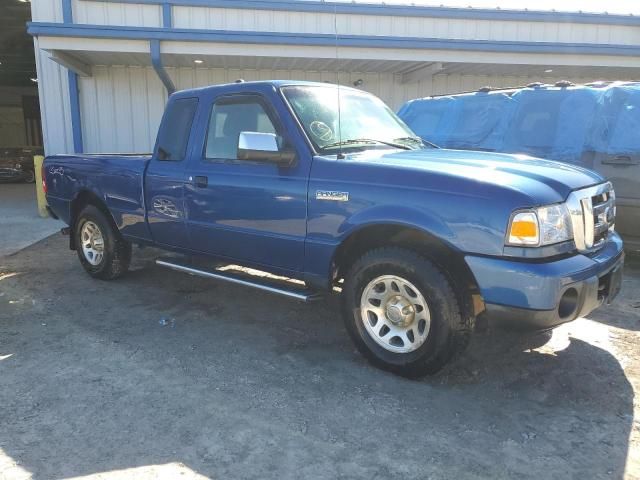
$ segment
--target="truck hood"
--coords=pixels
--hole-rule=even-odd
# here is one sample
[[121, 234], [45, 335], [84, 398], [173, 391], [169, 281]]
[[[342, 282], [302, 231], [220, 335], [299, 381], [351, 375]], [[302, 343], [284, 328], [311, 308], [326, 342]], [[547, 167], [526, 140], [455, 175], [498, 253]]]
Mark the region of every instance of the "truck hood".
[[371, 150], [348, 157], [354, 160], [396, 168], [422, 171], [431, 173], [435, 177], [449, 177], [466, 178], [473, 181], [492, 184], [518, 191], [531, 199], [532, 204], [559, 202], [565, 200], [571, 191], [603, 182], [603, 178], [591, 170], [568, 164], [526, 156], [474, 151], [438, 149], [400, 150], [390, 152], [382, 150]]

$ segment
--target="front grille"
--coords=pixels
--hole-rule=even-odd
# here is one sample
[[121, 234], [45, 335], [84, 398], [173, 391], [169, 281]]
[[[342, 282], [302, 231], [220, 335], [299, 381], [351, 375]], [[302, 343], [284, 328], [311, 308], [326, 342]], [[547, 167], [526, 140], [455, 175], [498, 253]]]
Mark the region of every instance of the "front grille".
[[596, 248], [600, 246], [606, 241], [610, 229], [614, 226], [615, 216], [615, 196], [611, 190], [593, 196], [591, 200], [592, 206], [592, 212], [594, 227], [593, 247]]
[[599, 248], [606, 242], [609, 232], [613, 230], [615, 222], [615, 193], [610, 182], [573, 192], [566, 201], [571, 215], [575, 243], [578, 250], [582, 252], [588, 252]]

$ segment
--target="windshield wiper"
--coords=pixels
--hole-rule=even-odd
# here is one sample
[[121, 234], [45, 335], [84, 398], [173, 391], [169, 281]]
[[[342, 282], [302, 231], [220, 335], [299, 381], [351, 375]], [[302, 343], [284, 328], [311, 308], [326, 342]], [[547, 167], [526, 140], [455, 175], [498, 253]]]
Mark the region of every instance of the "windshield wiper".
[[430, 142], [426, 141], [419, 137], [400, 137], [402, 138], [398, 138], [394, 139], [394, 142], [413, 142], [413, 143], [423, 147], [424, 146], [428, 146], [432, 148], [439, 148], [438, 146]]
[[412, 148], [405, 144], [386, 141], [374, 139], [362, 138], [357, 139], [350, 139], [332, 143], [321, 147], [324, 149], [354, 144], [364, 144], [368, 143], [370, 144], [374, 143], [386, 145], [391, 147], [408, 150]]

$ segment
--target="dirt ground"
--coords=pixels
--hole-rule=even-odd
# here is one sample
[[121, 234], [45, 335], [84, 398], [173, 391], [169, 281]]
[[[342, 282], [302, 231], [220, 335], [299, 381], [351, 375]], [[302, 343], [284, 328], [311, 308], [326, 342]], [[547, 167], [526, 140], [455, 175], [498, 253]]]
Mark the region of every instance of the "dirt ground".
[[487, 333], [476, 335], [466, 355], [436, 376], [412, 382], [371, 368], [354, 350], [342, 326], [335, 299], [320, 304], [306, 305], [240, 287], [206, 280], [155, 267], [152, 250], [135, 251], [134, 271], [116, 283], [89, 279], [61, 236], [53, 236], [10, 257], [0, 257], [0, 479], [118, 478], [311, 479], [366, 478], [371, 479], [640, 478], [640, 408], [634, 394], [640, 387], [640, 261], [628, 259], [622, 294], [614, 305], [546, 334]]

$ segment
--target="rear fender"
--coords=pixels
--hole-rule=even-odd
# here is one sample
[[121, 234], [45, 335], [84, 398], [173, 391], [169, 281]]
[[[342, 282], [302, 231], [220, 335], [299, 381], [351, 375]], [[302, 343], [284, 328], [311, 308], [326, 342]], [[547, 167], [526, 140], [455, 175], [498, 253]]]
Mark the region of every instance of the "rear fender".
[[69, 225], [70, 229], [69, 242], [69, 246], [71, 250], [76, 250], [74, 231], [75, 233], [75, 225], [79, 214], [89, 204], [96, 206], [107, 217], [115, 231], [118, 231], [116, 223], [110, 211], [107, 206], [104, 196], [100, 196], [92, 190], [84, 189], [77, 192], [70, 203], [69, 208]]

